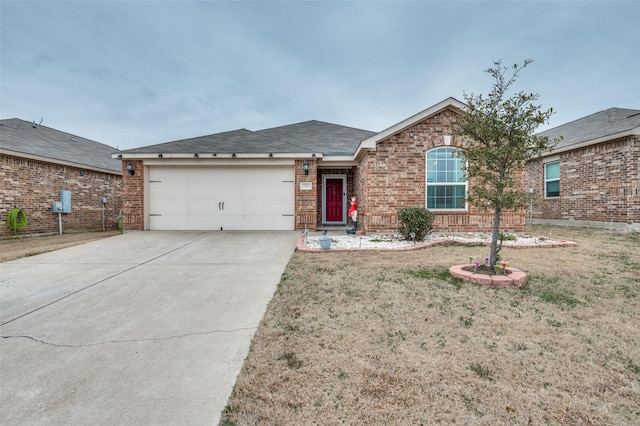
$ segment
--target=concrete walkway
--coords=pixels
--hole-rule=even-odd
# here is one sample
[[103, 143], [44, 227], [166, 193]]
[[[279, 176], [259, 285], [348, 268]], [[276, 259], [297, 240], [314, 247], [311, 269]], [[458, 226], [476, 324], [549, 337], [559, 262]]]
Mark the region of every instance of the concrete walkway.
[[8, 425], [45, 424], [84, 425], [134, 424], [139, 425], [216, 425], [234, 385], [253, 336], [295, 246], [299, 232], [225, 232], [133, 232], [0, 265], [0, 423]]

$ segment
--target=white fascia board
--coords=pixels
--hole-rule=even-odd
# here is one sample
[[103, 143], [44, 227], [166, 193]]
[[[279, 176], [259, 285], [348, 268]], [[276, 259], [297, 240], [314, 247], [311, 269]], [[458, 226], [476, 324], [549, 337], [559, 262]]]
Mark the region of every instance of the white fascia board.
[[156, 153], [122, 153], [112, 154], [112, 158], [125, 160], [128, 159], [143, 160], [160, 159], [160, 154], [162, 154], [162, 159], [195, 159], [199, 160], [212, 158], [224, 159], [222, 158], [237, 159], [243, 158], [248, 159], [268, 159], [270, 160], [279, 158], [286, 159], [302, 159], [323, 158], [322, 153], [273, 153], [271, 158], [269, 153], [235, 153], [235, 158], [233, 153], [197, 153], [199, 157], [195, 157], [195, 153], [170, 153], [158, 152]]
[[582, 148], [592, 145], [594, 145], [606, 142], [631, 136], [640, 136], [640, 126], [639, 126], [632, 129], [622, 132], [614, 134], [601, 137], [596, 139], [590, 140], [567, 146], [547, 152], [542, 156], [547, 156], [557, 154]]
[[294, 159], [289, 159], [263, 158], [259, 159], [255, 158], [207, 158], [162, 158], [144, 159], [144, 167], [165, 166], [294, 166]]
[[355, 157], [358, 158], [361, 150], [375, 150], [377, 142], [385, 139], [427, 118], [448, 107], [452, 107], [462, 111], [466, 110], [466, 104], [452, 97], [446, 99], [388, 128], [364, 140], [359, 145]]
[[357, 165], [356, 161], [353, 157], [349, 156], [342, 157], [328, 157], [330, 158], [325, 157], [322, 161], [317, 163], [317, 168], [321, 169], [324, 168], [349, 168]]
[[48, 163], [56, 164], [86, 170], [90, 170], [99, 172], [109, 174], [120, 176], [123, 175], [121, 171], [118, 172], [113, 170], [101, 168], [83, 164], [66, 161], [32, 154], [28, 154], [16, 151], [9, 150], [5, 149], [0, 149], [0, 154], [10, 155], [16, 157], [25, 158], [37, 161]]

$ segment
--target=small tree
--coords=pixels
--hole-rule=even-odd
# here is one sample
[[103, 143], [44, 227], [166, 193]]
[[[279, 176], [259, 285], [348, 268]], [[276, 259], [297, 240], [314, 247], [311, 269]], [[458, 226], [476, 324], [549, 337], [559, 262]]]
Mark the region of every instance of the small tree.
[[490, 264], [493, 268], [499, 258], [498, 238], [501, 215], [504, 210], [525, 208], [527, 204], [527, 194], [519, 178], [524, 172], [527, 160], [539, 157], [554, 146], [557, 141], [550, 141], [548, 137], [537, 136], [533, 133], [538, 126], [547, 122], [552, 113], [552, 108], [543, 111], [540, 105], [533, 104], [539, 98], [538, 94], [519, 92], [507, 98], [507, 93], [521, 70], [528, 66], [533, 60], [525, 60], [522, 65], [516, 64], [511, 67], [512, 73], [508, 79], [506, 75], [510, 68], [503, 66], [501, 61], [494, 62], [494, 67], [486, 70], [495, 80], [492, 90], [487, 96], [470, 94], [463, 95], [468, 107], [462, 118], [454, 130], [456, 135], [469, 137], [474, 140], [464, 144], [458, 154], [467, 161], [467, 177], [472, 183], [467, 195], [469, 202], [482, 211], [493, 211], [494, 215], [491, 243]]

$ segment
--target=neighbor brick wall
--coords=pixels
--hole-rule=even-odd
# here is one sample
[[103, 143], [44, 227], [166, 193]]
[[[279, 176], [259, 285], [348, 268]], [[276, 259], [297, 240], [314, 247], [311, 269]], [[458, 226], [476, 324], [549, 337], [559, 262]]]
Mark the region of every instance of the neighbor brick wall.
[[533, 218], [540, 219], [572, 220], [601, 222], [640, 223], [640, 139], [636, 136], [619, 139], [558, 154], [560, 165], [560, 197], [544, 199], [544, 160], [537, 160], [529, 163], [527, 169], [527, 185], [535, 190], [536, 197], [533, 207]]
[[[143, 160], [122, 160], [122, 190], [123, 230], [144, 230], [144, 164]], [[128, 173], [126, 165], [127, 161], [132, 162], [134, 169], [134, 175], [132, 176]]]
[[[376, 150], [368, 153], [359, 165], [356, 183], [360, 196], [358, 205], [361, 221], [366, 231], [394, 231], [398, 229], [397, 211], [406, 207], [417, 207], [424, 208], [426, 203], [425, 160], [427, 151], [437, 147], [445, 147], [443, 135], [452, 135], [452, 125], [459, 119], [458, 113], [450, 109], [446, 109], [378, 143]], [[491, 231], [493, 221], [493, 214], [479, 212], [471, 204], [466, 212], [448, 212], [436, 211], [437, 216], [434, 225], [434, 229], [440, 231], [460, 232]], [[524, 231], [526, 226], [525, 219], [525, 210], [503, 212], [501, 226], [503, 231]], [[454, 137], [451, 146], [458, 146], [462, 139]], [[474, 184], [470, 180], [469, 187]]]
[[48, 210], [55, 201], [60, 201], [60, 190], [71, 190], [72, 213], [62, 215], [63, 233], [103, 229], [103, 210], [102, 197], [108, 198], [104, 212], [105, 222], [105, 229], [117, 229], [117, 215], [121, 205], [121, 176], [14, 156], [1, 154], [0, 159], [0, 237], [14, 235], [14, 231], [6, 225], [7, 214], [15, 207], [21, 208], [27, 215], [27, 228], [17, 231], [19, 235], [54, 233], [59, 233], [58, 214]]

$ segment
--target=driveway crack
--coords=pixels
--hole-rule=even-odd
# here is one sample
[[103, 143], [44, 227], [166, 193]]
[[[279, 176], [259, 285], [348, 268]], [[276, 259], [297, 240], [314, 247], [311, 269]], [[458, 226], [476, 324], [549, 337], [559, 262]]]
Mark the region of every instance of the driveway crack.
[[176, 335], [164, 336], [164, 337], [114, 340], [101, 341], [92, 343], [75, 345], [50, 342], [27, 335], [14, 335], [0, 336], [4, 339], [25, 339], [48, 346], [70, 348], [81, 348], [92, 347], [110, 344], [146, 342], [165, 341], [185, 338], [195, 336], [199, 336], [223, 333], [231, 333], [250, 330], [256, 330], [258, 327], [243, 327], [228, 330], [220, 329], [198, 332], [187, 333]]

